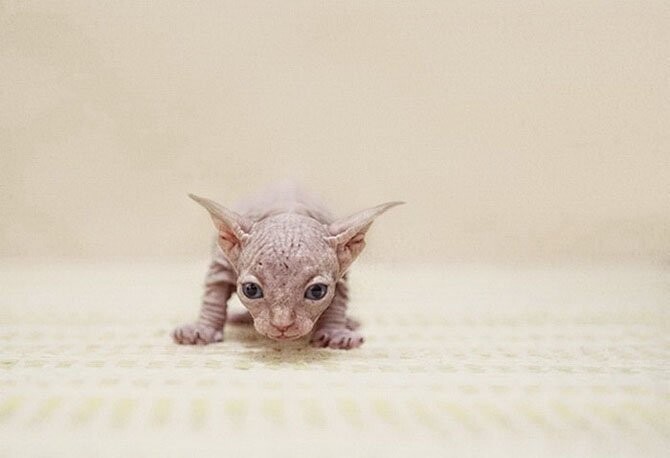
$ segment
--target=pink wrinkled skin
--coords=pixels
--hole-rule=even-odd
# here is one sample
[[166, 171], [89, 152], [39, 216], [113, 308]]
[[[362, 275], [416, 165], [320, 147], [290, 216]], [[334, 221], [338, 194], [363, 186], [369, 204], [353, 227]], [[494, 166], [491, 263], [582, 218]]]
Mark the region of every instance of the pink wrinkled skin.
[[[334, 220], [321, 204], [294, 186], [283, 186], [272, 190], [262, 197], [246, 205], [242, 212], [233, 212], [211, 200], [191, 195], [191, 197], [208, 211], [218, 232], [217, 241], [212, 260], [205, 279], [205, 291], [199, 317], [196, 322], [177, 327], [171, 335], [178, 344], [206, 344], [223, 341], [223, 330], [227, 317], [227, 300], [236, 292], [249, 314], [231, 317], [231, 321], [252, 323], [259, 333], [278, 341], [295, 339], [312, 333], [310, 341], [313, 346], [348, 349], [360, 346], [365, 339], [357, 330], [358, 324], [346, 316], [348, 293], [346, 272], [365, 246], [365, 235], [376, 217], [402, 202], [389, 202], [364, 210], [342, 219]], [[327, 285], [327, 292], [323, 298], [316, 300], [306, 298], [306, 289], [315, 284]], [[250, 299], [242, 292], [242, 285], [248, 282], [256, 283], [262, 290], [262, 298]]]

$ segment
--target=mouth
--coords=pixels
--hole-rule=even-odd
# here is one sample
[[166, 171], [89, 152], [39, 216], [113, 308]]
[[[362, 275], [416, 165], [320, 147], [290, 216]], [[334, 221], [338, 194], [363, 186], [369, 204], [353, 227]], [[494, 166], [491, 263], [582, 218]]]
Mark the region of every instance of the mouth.
[[281, 341], [285, 341], [294, 340], [301, 337], [299, 334], [294, 334], [288, 335], [284, 333], [279, 333], [281, 334], [272, 335], [268, 335], [266, 336], [274, 340]]

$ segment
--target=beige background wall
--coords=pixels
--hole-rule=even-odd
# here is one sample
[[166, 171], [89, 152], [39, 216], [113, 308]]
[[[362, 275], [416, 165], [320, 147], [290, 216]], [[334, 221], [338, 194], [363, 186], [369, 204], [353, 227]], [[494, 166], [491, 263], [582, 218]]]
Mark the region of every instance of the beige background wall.
[[318, 192], [341, 214], [386, 200], [403, 199], [409, 204], [384, 216], [373, 229], [368, 259], [402, 260], [590, 258], [663, 258], [670, 253], [670, 4], [666, 1], [574, 1], [276, 2], [124, 2], [0, 1], [0, 256], [143, 257], [203, 256], [208, 243], [209, 221], [184, 194], [194, 191], [229, 203], [277, 177], [294, 176]]

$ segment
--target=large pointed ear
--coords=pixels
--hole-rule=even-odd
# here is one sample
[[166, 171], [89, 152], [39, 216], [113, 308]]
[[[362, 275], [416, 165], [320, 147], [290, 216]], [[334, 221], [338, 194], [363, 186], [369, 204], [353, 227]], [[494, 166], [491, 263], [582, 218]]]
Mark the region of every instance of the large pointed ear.
[[242, 243], [248, 238], [253, 223], [246, 218], [220, 205], [212, 200], [189, 194], [189, 197], [205, 208], [209, 213], [218, 232], [218, 237], [217, 241], [224, 254], [233, 265], [236, 265], [239, 256]]
[[336, 221], [328, 226], [328, 231], [330, 235], [327, 240], [330, 244], [336, 248], [337, 255], [340, 266], [340, 273], [343, 274], [362, 251], [365, 246], [365, 235], [375, 219], [377, 217], [389, 209], [405, 202], [395, 202], [389, 202], [364, 210], [345, 218]]

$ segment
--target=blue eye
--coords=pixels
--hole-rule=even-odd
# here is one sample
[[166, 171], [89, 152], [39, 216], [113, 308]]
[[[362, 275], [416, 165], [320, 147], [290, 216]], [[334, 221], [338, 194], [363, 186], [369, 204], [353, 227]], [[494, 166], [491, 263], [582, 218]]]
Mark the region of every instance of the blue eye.
[[261, 288], [258, 284], [251, 282], [247, 282], [242, 285], [242, 291], [245, 296], [250, 299], [258, 299], [263, 297], [263, 293]]
[[312, 300], [319, 300], [323, 298], [326, 294], [328, 289], [327, 285], [320, 283], [309, 286], [305, 292], [305, 298]]

